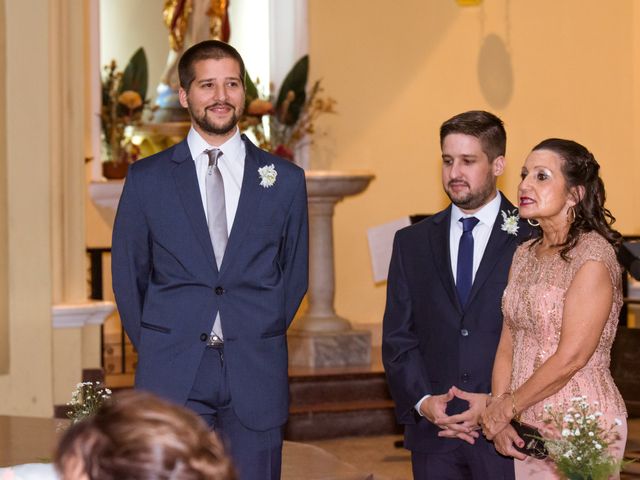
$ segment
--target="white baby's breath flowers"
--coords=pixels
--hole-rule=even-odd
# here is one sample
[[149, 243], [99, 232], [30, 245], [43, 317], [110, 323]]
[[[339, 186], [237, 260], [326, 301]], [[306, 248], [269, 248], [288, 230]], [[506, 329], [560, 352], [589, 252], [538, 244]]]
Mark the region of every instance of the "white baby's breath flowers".
[[273, 163], [270, 165], [264, 166], [258, 169], [258, 173], [261, 179], [260, 184], [263, 188], [268, 188], [273, 186], [276, 182], [277, 172]]
[[600, 425], [604, 416], [597, 403], [590, 404], [585, 396], [576, 396], [556, 407], [544, 406], [544, 421], [553, 430], [560, 433], [544, 439], [545, 446], [551, 459], [555, 462], [557, 468], [564, 478], [588, 478], [594, 480], [602, 480], [618, 475], [622, 465], [622, 460], [612, 455], [609, 450], [612, 444], [619, 439], [619, 435], [615, 428], [623, 423], [620, 419], [614, 419], [611, 425]]
[[76, 389], [72, 392], [71, 401], [67, 403], [70, 408], [67, 414], [73, 424], [95, 414], [105, 401], [109, 399], [112, 393], [110, 389], [104, 387], [98, 382], [84, 382], [76, 384]]

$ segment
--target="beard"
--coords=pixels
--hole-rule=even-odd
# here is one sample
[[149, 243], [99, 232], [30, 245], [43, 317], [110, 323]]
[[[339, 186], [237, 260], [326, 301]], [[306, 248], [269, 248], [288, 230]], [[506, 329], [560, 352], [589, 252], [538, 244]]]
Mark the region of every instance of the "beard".
[[[495, 177], [490, 173], [486, 178], [484, 183], [476, 190], [470, 190], [460, 193], [455, 193], [450, 188], [450, 184], [454, 181], [450, 181], [445, 188], [445, 192], [453, 204], [463, 210], [475, 210], [479, 209], [487, 203], [496, 191]], [[464, 183], [468, 186], [468, 183]]]
[[[219, 135], [225, 135], [234, 129], [238, 123], [240, 114], [242, 116], [242, 111], [238, 112], [235, 106], [226, 102], [222, 103], [218, 103], [205, 107], [203, 113], [200, 117], [188, 100], [188, 110], [191, 117], [196, 124], [204, 131], [210, 134]], [[232, 116], [226, 123], [216, 124], [209, 119], [207, 115], [207, 111], [209, 108], [213, 108], [222, 105], [226, 106], [232, 109]]]

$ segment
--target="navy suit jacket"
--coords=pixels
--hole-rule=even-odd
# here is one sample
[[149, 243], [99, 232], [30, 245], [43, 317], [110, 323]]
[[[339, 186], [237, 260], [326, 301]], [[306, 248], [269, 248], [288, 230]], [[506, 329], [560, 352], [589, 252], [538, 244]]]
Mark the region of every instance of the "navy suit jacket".
[[[529, 227], [522, 221], [517, 236], [501, 230], [502, 216], [498, 215], [474, 280], [466, 308], [460, 305], [451, 268], [449, 242], [451, 206], [444, 210], [414, 225], [404, 228], [396, 233], [388, 277], [387, 300], [383, 324], [383, 361], [390, 390], [396, 405], [396, 415], [399, 422], [405, 425], [405, 445], [408, 449], [425, 453], [443, 452], [455, 448], [461, 440], [436, 437], [440, 428], [418, 415], [413, 407], [426, 394], [445, 394], [453, 384], [469, 392], [490, 392], [492, 368], [502, 326], [501, 302], [515, 248], [529, 235]], [[448, 414], [459, 413], [467, 409], [467, 403], [455, 398], [448, 406]], [[516, 208], [503, 197], [500, 210], [512, 212]]]
[[[124, 328], [139, 354], [136, 376], [136, 386], [181, 404], [185, 403], [195, 378], [216, 314], [219, 310], [225, 339], [224, 352], [233, 409], [246, 428], [265, 430], [284, 424], [288, 415], [288, 362], [286, 332], [307, 289], [308, 277], [308, 226], [305, 172], [293, 164], [259, 149], [243, 136], [246, 149], [245, 167], [238, 207], [222, 263], [218, 272], [209, 235], [194, 164], [186, 140], [162, 152], [130, 165], [115, 221], [112, 245], [112, 272], [114, 293]], [[267, 189], [260, 185], [259, 168], [272, 164], [277, 172], [275, 184]]]

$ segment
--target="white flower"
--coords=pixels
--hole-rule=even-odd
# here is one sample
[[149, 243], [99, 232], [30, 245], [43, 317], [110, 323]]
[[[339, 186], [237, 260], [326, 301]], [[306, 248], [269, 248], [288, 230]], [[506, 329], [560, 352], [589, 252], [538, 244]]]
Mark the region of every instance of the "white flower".
[[263, 188], [268, 188], [274, 185], [276, 181], [277, 173], [274, 164], [270, 164], [272, 165], [265, 166], [258, 169], [258, 173], [261, 179], [260, 184]]
[[575, 437], [576, 436], [579, 436], [580, 434], [581, 433], [579, 428], [576, 428], [574, 432]]
[[503, 218], [503, 222], [501, 226], [501, 230], [506, 232], [512, 235], [517, 235], [519, 224], [518, 224], [520, 217], [517, 209], [512, 210], [511, 212], [502, 210], [501, 213]]
[[602, 445], [598, 443], [595, 440], [594, 442], [593, 441], [594, 445], [594, 446], [597, 450], [601, 450], [602, 449]]
[[561, 434], [563, 437], [567, 437], [571, 435], [571, 431], [567, 428], [566, 428], [562, 430]]

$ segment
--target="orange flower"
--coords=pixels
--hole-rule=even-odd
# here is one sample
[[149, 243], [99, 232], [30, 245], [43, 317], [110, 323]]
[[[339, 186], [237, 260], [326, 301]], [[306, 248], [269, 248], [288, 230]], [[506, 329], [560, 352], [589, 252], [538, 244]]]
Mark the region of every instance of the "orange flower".
[[126, 90], [120, 94], [118, 98], [118, 102], [126, 107], [130, 110], [134, 110], [142, 106], [143, 102], [141, 97], [139, 93], [135, 91], [131, 90]]
[[271, 102], [266, 100], [259, 99], [255, 99], [250, 102], [247, 108], [247, 114], [255, 116], [260, 116], [271, 113], [273, 110], [273, 106]]

